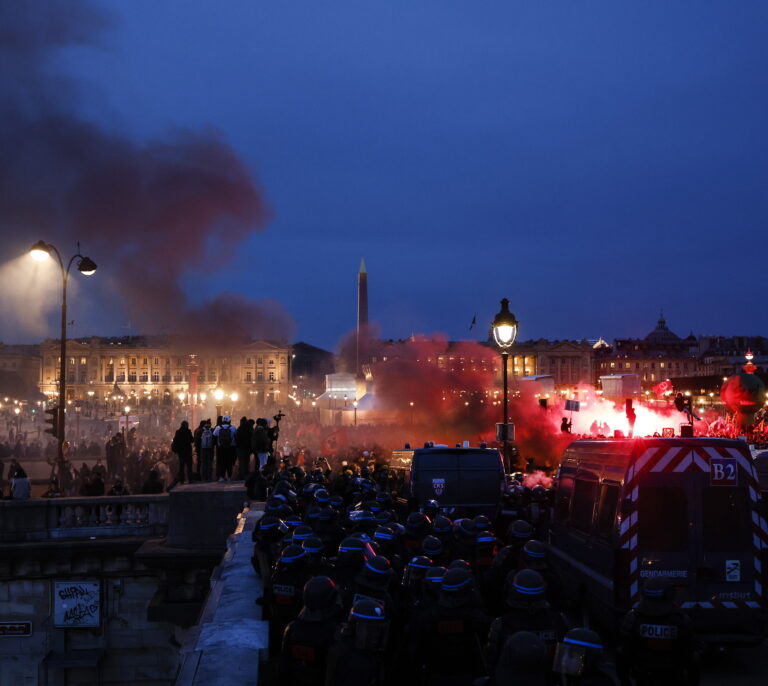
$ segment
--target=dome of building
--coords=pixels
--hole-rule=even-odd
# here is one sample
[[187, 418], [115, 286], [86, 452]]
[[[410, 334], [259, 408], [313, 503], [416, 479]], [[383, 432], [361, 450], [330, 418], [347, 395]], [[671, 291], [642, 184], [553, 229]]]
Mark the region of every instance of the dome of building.
[[644, 338], [645, 342], [658, 343], [675, 343], [680, 342], [681, 338], [668, 329], [663, 313], [657, 323], [657, 327]]

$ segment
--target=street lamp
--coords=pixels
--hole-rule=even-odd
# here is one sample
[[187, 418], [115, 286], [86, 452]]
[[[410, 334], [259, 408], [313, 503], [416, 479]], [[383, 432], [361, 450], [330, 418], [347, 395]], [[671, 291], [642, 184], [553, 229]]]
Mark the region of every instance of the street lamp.
[[131, 407], [127, 405], [124, 407], [125, 423], [123, 429], [124, 436], [127, 435], [129, 416], [130, 411]]
[[213, 395], [216, 402], [216, 414], [217, 418], [222, 416], [222, 409], [221, 402], [225, 394], [222, 388], [217, 388], [213, 391]]
[[355, 399], [355, 401], [353, 401], [354, 415], [354, 425], [356, 428], [357, 424], [357, 411], [358, 403]]
[[412, 401], [411, 400], [409, 404], [410, 406], [410, 425], [413, 426], [413, 414], [414, 402]]
[[61, 268], [62, 282], [61, 321], [60, 344], [59, 395], [59, 400], [56, 425], [58, 446], [57, 453], [59, 464], [63, 464], [63, 446], [65, 439], [65, 411], [66, 389], [66, 356], [67, 290], [69, 274], [72, 265], [77, 260], [77, 268], [84, 276], [92, 276], [98, 267], [90, 258], [81, 254], [79, 243], [77, 245], [77, 253], [71, 257], [66, 267], [58, 250], [53, 244], [38, 240], [30, 249], [30, 254], [35, 261], [42, 262], [55, 255]]
[[230, 394], [230, 399], [232, 403], [231, 407], [231, 411], [230, 414], [234, 416], [235, 410], [235, 404], [239, 399], [239, 394], [236, 392], [234, 392]]
[[502, 439], [505, 468], [509, 469], [508, 445], [509, 441], [508, 420], [508, 363], [509, 349], [513, 344], [516, 338], [519, 323], [509, 309], [509, 300], [505, 298], [501, 300], [501, 308], [494, 318], [492, 325], [494, 338], [497, 345], [501, 349], [502, 361], [503, 389], [503, 420], [501, 437]]

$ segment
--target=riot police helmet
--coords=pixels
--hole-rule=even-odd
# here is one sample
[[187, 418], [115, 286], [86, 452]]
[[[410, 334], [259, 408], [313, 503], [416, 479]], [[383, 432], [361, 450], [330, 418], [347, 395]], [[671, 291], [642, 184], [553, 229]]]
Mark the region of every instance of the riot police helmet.
[[413, 536], [422, 537], [428, 533], [431, 525], [431, 522], [425, 514], [420, 512], [414, 512], [407, 516], [405, 524], [406, 533]]
[[291, 566], [299, 566], [305, 561], [306, 553], [303, 548], [299, 545], [292, 543], [287, 546], [283, 550], [278, 561], [278, 565], [283, 568]]
[[472, 574], [469, 570], [456, 568], [448, 568], [442, 578], [440, 586], [440, 604], [447, 607], [460, 607], [467, 604], [474, 595], [474, 579]]
[[602, 658], [603, 652], [603, 644], [599, 634], [587, 628], [579, 627], [568, 630], [563, 640], [557, 647], [552, 670], [563, 675], [577, 677], [589, 674], [595, 670]]
[[651, 577], [642, 585], [641, 592], [642, 597], [638, 607], [640, 611], [646, 614], [652, 614], [661, 615], [667, 613], [674, 605], [674, 601], [675, 589], [670, 579], [665, 577]]
[[422, 512], [429, 517], [432, 521], [439, 514], [440, 506], [437, 500], [431, 499], [425, 502], [422, 508]]
[[336, 616], [341, 606], [338, 586], [328, 576], [315, 576], [307, 581], [303, 589], [303, 602], [304, 606], [300, 614], [301, 619], [309, 621], [316, 621]]
[[509, 607], [516, 608], [538, 609], [546, 606], [546, 585], [544, 579], [538, 571], [531, 569], [524, 569], [516, 572], [512, 570], [506, 577], [504, 588], [504, 595], [505, 601]]
[[533, 530], [531, 526], [526, 520], [518, 519], [511, 524], [508, 530], [508, 535], [509, 543], [517, 543], [531, 539], [533, 536]]
[[353, 604], [348, 616], [345, 632], [352, 636], [357, 650], [369, 652], [380, 652], [386, 650], [389, 625], [384, 606], [369, 598], [358, 598]]
[[474, 517], [473, 521], [475, 529], [479, 532], [484, 531], [489, 531], [491, 528], [491, 523], [490, 519], [486, 516], [481, 514]]
[[314, 491], [314, 498], [316, 502], [322, 505], [329, 504], [331, 499], [329, 494], [327, 490], [323, 488], [319, 488]]
[[427, 535], [422, 542], [422, 550], [425, 556], [432, 558], [436, 558], [443, 554], [445, 547], [442, 541], [434, 535]]
[[310, 556], [314, 555], [318, 556], [321, 555], [325, 547], [321, 539], [317, 535], [312, 535], [303, 540], [302, 544], [302, 549]]
[[446, 569], [457, 569], [470, 570], [471, 566], [469, 562], [460, 558], [458, 558], [451, 561]]
[[433, 523], [433, 533], [441, 536], [450, 534], [452, 530], [453, 524], [451, 520], [446, 516], [442, 515], [438, 515], [435, 519]]
[[523, 563], [526, 568], [533, 569], [541, 571], [547, 569], [546, 554], [546, 545], [537, 539], [532, 539], [527, 541], [523, 547]]

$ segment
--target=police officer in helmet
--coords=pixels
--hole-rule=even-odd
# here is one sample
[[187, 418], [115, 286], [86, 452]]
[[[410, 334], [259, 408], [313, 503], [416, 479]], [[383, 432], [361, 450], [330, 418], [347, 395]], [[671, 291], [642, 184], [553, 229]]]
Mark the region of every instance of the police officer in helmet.
[[614, 686], [615, 682], [604, 668], [603, 663], [603, 645], [600, 636], [595, 632], [586, 628], [574, 628], [567, 632], [562, 642], [558, 645], [555, 655], [553, 671], [561, 675], [560, 682], [565, 686]]
[[303, 607], [297, 619], [289, 623], [283, 636], [281, 653], [278, 663], [278, 683], [282, 686], [309, 686], [322, 683], [325, 676], [327, 655], [339, 626], [341, 615], [341, 604], [337, 586], [326, 576], [316, 576], [309, 580], [303, 588]]
[[507, 638], [519, 631], [528, 631], [535, 634], [546, 644], [550, 657], [554, 655], [558, 641], [562, 640], [568, 628], [566, 621], [562, 614], [553, 610], [546, 600], [544, 579], [536, 570], [525, 569], [518, 572], [509, 574], [504, 587], [505, 601], [510, 610], [494, 620], [488, 636], [488, 661], [491, 668], [495, 667]]
[[355, 601], [349, 614], [347, 623], [343, 625], [328, 655], [325, 686], [377, 686], [384, 682], [385, 652], [389, 643], [389, 622], [383, 607], [370, 598], [362, 598]]
[[674, 604], [674, 588], [668, 579], [661, 577], [652, 577], [641, 588], [642, 599], [626, 616], [621, 626], [617, 656], [617, 672], [622, 686], [695, 686], [700, 681], [691, 619]]

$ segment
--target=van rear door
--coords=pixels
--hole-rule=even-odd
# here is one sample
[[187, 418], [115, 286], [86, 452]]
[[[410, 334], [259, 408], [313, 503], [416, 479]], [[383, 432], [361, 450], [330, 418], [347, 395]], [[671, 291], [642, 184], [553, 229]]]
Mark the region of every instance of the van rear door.
[[669, 473], [648, 473], [640, 479], [637, 497], [637, 557], [639, 584], [632, 589], [632, 601], [636, 600], [643, 584], [652, 577], [668, 577], [676, 589], [677, 602], [686, 602], [694, 598], [696, 566], [691, 551], [694, 537], [693, 526], [695, 515], [694, 499], [688, 484], [688, 475]]

